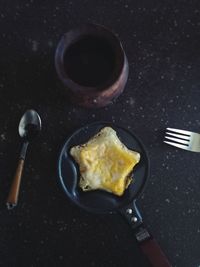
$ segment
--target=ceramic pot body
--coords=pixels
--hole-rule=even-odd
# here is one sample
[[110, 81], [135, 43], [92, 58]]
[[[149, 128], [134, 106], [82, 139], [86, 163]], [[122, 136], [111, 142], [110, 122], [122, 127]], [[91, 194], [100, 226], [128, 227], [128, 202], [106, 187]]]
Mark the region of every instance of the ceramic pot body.
[[111, 103], [113, 99], [117, 98], [123, 91], [127, 81], [129, 69], [127, 58], [120, 42], [116, 35], [108, 29], [100, 25], [92, 24], [87, 24], [71, 30], [63, 35], [57, 47], [55, 55], [55, 64], [57, 73], [64, 86], [64, 90], [72, 102], [81, 106], [93, 108], [106, 106]]

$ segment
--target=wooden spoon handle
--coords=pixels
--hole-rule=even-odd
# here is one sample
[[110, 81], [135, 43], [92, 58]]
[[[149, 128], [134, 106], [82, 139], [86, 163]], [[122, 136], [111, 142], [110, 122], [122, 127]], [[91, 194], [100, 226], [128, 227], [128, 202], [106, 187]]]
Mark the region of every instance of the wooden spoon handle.
[[24, 163], [24, 159], [20, 159], [18, 163], [18, 164], [14, 178], [11, 186], [9, 194], [7, 200], [7, 208], [10, 209], [11, 209], [17, 205], [18, 198], [20, 186], [22, 173], [23, 171]]

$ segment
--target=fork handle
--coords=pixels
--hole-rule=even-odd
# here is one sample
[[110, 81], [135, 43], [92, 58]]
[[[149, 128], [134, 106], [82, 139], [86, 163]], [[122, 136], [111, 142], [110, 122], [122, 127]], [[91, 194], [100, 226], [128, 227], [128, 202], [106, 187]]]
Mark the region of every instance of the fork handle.
[[19, 192], [21, 180], [24, 164], [24, 159], [20, 159], [18, 163], [18, 164], [14, 178], [11, 186], [7, 200], [7, 208], [10, 209], [14, 208], [17, 205]]

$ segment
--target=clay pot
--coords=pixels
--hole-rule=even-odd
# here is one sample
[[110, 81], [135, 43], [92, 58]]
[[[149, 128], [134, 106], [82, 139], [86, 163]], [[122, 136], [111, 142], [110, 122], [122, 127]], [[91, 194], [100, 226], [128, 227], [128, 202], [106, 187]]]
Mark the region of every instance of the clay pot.
[[109, 104], [123, 92], [125, 85], [127, 81], [129, 68], [127, 58], [120, 42], [116, 35], [108, 29], [102, 26], [94, 24], [87, 24], [71, 30], [63, 35], [57, 47], [55, 55], [55, 64], [57, 73], [64, 86], [64, 90], [70, 98], [72, 102], [85, 107], [101, 107]]

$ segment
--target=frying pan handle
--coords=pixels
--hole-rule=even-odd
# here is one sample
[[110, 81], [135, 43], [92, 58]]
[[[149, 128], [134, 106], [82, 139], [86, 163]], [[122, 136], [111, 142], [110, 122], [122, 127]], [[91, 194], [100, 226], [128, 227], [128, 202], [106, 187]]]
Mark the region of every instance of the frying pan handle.
[[132, 203], [134, 204], [122, 209], [121, 212], [128, 222], [133, 230], [134, 234], [139, 245], [143, 253], [147, 258], [153, 267], [172, 267], [167, 258], [156, 241], [149, 232], [143, 223], [141, 215], [136, 205], [135, 201]]
[[143, 222], [139, 227], [135, 229], [135, 235], [140, 247], [144, 254], [152, 265], [152, 267], [172, 267], [163, 251], [161, 249], [158, 243], [157, 242], [148, 231], [144, 225]]

